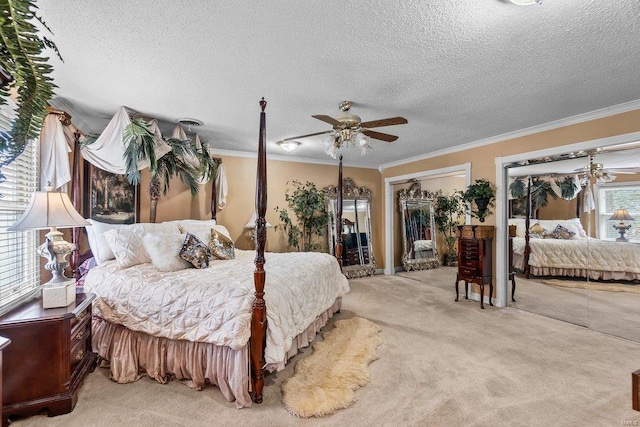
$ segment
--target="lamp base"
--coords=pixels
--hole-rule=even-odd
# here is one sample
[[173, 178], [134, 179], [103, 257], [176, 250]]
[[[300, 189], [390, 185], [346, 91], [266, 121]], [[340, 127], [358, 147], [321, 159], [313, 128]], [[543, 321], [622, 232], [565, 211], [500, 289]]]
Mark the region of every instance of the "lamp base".
[[76, 298], [76, 280], [71, 279], [63, 282], [57, 282], [45, 284], [42, 288], [42, 303], [44, 309], [53, 308], [66, 307], [75, 302]]

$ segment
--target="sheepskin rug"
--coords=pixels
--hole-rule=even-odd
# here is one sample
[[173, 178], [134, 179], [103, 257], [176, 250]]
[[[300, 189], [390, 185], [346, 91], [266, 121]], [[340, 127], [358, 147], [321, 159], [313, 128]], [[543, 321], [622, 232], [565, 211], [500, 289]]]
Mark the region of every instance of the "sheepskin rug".
[[323, 341], [317, 342], [313, 347], [313, 353], [296, 363], [294, 375], [283, 384], [282, 389], [284, 406], [293, 414], [301, 418], [320, 417], [335, 413], [337, 409], [346, 408], [356, 402], [354, 391], [370, 382], [369, 363], [377, 359], [376, 348], [383, 342], [379, 326], [363, 318], [355, 317], [349, 319], [339, 320], [334, 323], [334, 329], [323, 334]]

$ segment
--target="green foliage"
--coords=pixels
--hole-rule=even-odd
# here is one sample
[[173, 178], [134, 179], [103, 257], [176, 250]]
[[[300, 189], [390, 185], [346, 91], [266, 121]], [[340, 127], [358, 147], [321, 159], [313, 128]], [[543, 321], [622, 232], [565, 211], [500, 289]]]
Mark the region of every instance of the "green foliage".
[[129, 183], [135, 185], [139, 184], [141, 177], [138, 167], [138, 163], [145, 160], [149, 162], [149, 169], [152, 175], [156, 173], [157, 165], [155, 150], [155, 136], [151, 131], [147, 122], [142, 117], [136, 117], [131, 120], [131, 124], [126, 127], [123, 132], [123, 141], [125, 145], [126, 176]]
[[[537, 178], [533, 178], [531, 182], [531, 207], [532, 211], [548, 205], [549, 196], [554, 200], [559, 197], [553, 190], [549, 181]], [[562, 199], [570, 200], [574, 195], [575, 181], [575, 177], [571, 176], [563, 176], [554, 181], [559, 186]], [[527, 182], [525, 178], [517, 177], [509, 186], [509, 191], [512, 197], [516, 199], [525, 198], [527, 194]]]
[[[486, 217], [492, 214], [492, 212], [489, 208], [494, 206], [495, 194], [495, 186], [487, 180], [483, 179], [476, 179], [474, 183], [470, 185], [462, 195], [464, 202], [475, 203], [477, 210], [469, 209], [469, 212], [475, 217], [479, 218], [482, 223]], [[486, 201], [486, 205], [484, 205], [484, 201]]]
[[[0, 132], [0, 168], [14, 161], [24, 150], [28, 139], [37, 137], [43, 121], [48, 103], [52, 97], [56, 86], [50, 76], [53, 69], [47, 62], [48, 58], [41, 55], [45, 49], [53, 49], [60, 58], [57, 47], [51, 40], [38, 34], [38, 30], [32, 22], [37, 19], [48, 30], [45, 23], [36, 14], [35, 1], [23, 0], [0, 0], [0, 65], [13, 79], [12, 86], [17, 89], [17, 118], [14, 122], [10, 134]], [[0, 87], [0, 105], [4, 105], [9, 97], [8, 87]], [[0, 183], [6, 178], [0, 172]]]
[[461, 218], [465, 213], [465, 207], [461, 191], [454, 192], [453, 194], [446, 194], [439, 190], [435, 195], [435, 203], [434, 218], [437, 230], [444, 236], [445, 248], [443, 256], [445, 261], [453, 259], [457, 253], [456, 246], [457, 239], [455, 233], [457, 226], [461, 224]]
[[311, 251], [326, 250], [326, 245], [323, 243], [319, 243], [316, 237], [320, 237], [324, 236], [328, 221], [328, 216], [326, 212], [323, 193], [311, 182], [307, 182], [303, 184], [299, 181], [293, 179], [292, 183], [294, 187], [293, 193], [288, 189], [285, 194], [285, 199], [298, 222], [294, 224], [287, 209], [276, 207], [275, 209], [279, 214], [281, 224], [274, 227], [277, 229], [281, 227], [287, 237], [287, 243], [290, 248], [294, 248], [299, 251]]

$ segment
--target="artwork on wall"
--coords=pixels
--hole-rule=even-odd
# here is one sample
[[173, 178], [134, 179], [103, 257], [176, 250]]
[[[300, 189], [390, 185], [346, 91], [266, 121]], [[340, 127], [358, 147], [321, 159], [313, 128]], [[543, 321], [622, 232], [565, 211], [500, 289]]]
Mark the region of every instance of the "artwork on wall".
[[139, 185], [129, 184], [125, 175], [114, 174], [103, 170], [90, 164], [86, 170], [85, 188], [84, 213], [85, 217], [101, 222], [113, 224], [129, 224], [138, 222], [140, 200]]

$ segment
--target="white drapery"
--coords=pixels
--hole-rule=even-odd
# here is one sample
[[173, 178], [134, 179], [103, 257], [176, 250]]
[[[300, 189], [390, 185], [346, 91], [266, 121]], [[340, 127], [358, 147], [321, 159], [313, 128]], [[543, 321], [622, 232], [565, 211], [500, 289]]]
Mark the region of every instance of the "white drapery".
[[218, 166], [217, 171], [216, 178], [214, 183], [216, 191], [216, 198], [215, 202], [217, 211], [223, 210], [226, 205], [226, 199], [228, 192], [228, 186], [225, 169], [224, 165], [221, 162]]
[[48, 114], [45, 118], [40, 134], [40, 187], [43, 191], [48, 185], [56, 189], [71, 181], [71, 177], [68, 152], [69, 154], [73, 149], [73, 132], [70, 139], [65, 134], [64, 126], [61, 123], [57, 114]]
[[[126, 146], [123, 137], [123, 131], [131, 122], [127, 109], [123, 105], [117, 112], [96, 141], [81, 148], [83, 158], [99, 168], [115, 174], [126, 174], [126, 162], [124, 156]], [[155, 137], [155, 148], [156, 158], [160, 158], [172, 149], [163, 139], [156, 120], [153, 119], [148, 122], [151, 131]], [[138, 169], [141, 170], [148, 167], [148, 161], [138, 161]]]

